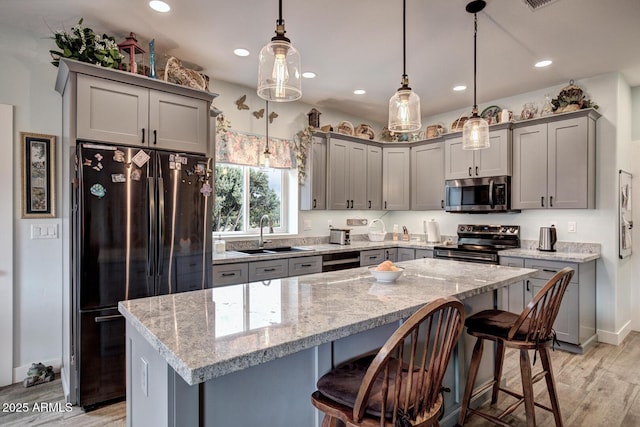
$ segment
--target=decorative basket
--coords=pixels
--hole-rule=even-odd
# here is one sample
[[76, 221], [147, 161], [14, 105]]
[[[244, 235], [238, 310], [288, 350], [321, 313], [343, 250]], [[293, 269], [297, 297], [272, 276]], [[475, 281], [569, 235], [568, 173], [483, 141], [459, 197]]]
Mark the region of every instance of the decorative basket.
[[[375, 219], [370, 222], [369, 228], [368, 237], [370, 241], [376, 241], [374, 242], [384, 241], [384, 240], [386, 236], [386, 229], [384, 224], [382, 220], [378, 219]], [[382, 230], [374, 230], [372, 229], [373, 225], [377, 222], [378, 222], [382, 224]]]
[[458, 120], [453, 121], [450, 127], [450, 131], [452, 132], [464, 130], [463, 129], [465, 123], [469, 118], [469, 117], [462, 115], [462, 116], [457, 119]]

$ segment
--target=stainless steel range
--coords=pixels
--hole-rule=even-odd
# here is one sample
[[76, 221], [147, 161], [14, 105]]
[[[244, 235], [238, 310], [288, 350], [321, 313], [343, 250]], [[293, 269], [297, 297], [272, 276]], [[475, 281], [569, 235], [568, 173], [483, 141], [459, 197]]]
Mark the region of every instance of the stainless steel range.
[[478, 225], [460, 224], [457, 229], [458, 241], [456, 245], [442, 246], [434, 246], [434, 258], [492, 264], [499, 264], [498, 251], [503, 249], [520, 248], [520, 226], [506, 225]]

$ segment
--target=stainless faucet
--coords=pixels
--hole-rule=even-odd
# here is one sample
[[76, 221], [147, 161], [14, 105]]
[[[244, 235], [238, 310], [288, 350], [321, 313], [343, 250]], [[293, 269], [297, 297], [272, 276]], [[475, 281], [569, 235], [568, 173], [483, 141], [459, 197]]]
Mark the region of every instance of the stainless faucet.
[[267, 243], [271, 243], [271, 241], [269, 240], [263, 240], [263, 226], [264, 228], [263, 222], [265, 219], [268, 223], [269, 227], [269, 233], [273, 233], [272, 221], [271, 220], [269, 216], [265, 214], [261, 218], [259, 223], [260, 231], [260, 235], [258, 245], [259, 248], [264, 248], [264, 244]]

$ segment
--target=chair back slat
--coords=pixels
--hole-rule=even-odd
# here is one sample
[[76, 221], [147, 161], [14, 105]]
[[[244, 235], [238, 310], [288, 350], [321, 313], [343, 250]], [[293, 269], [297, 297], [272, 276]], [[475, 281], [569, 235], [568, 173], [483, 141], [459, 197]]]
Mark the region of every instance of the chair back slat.
[[[371, 363], [362, 381], [353, 410], [353, 419], [359, 422], [363, 419], [375, 381], [381, 381], [381, 409], [380, 426], [394, 426], [405, 421], [413, 422], [431, 411], [439, 401], [443, 377], [453, 350], [462, 331], [464, 323], [464, 305], [454, 297], [440, 299], [424, 306], [402, 324], [386, 342]], [[391, 391], [393, 387], [393, 396], [387, 396]]]
[[521, 339], [524, 334], [524, 341], [532, 343], [545, 341], [551, 339], [553, 324], [556, 318], [565, 292], [575, 271], [569, 267], [565, 267], [554, 275], [534, 297], [525, 308], [518, 319], [509, 331], [508, 339], [512, 340], [517, 336]]

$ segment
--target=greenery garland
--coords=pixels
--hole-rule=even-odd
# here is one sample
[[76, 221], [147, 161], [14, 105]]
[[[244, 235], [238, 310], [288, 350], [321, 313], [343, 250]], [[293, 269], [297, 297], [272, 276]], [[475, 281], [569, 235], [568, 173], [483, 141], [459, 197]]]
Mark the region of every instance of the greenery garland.
[[296, 134], [294, 138], [294, 142], [296, 151], [296, 156], [298, 175], [298, 181], [299, 185], [304, 184], [306, 177], [306, 165], [309, 149], [309, 145], [315, 129], [311, 126], [307, 126]]
[[114, 37], [108, 36], [104, 34], [101, 36], [96, 35], [93, 30], [82, 26], [83, 18], [81, 18], [77, 25], [73, 26], [69, 34], [63, 31], [55, 31], [53, 38], [60, 51], [56, 50], [49, 50], [50, 54], [53, 59], [52, 64], [58, 68], [60, 58], [66, 58], [98, 65], [110, 68], [118, 68], [124, 57], [120, 52]]

